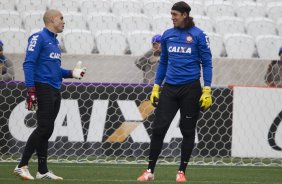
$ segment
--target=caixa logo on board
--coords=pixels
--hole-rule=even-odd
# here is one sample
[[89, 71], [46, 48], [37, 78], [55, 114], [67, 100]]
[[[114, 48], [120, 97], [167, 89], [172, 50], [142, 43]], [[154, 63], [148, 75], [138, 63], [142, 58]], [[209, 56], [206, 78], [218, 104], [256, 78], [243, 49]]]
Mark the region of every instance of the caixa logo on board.
[[[119, 123], [121, 125], [110, 135], [106, 137], [108, 138], [103, 140], [105, 130], [106, 118], [109, 112], [109, 100], [93, 100], [93, 104], [91, 113], [89, 117], [89, 126], [85, 136], [83, 133], [83, 128], [79, 109], [78, 100], [62, 100], [60, 110], [56, 119], [54, 131], [49, 141], [55, 141], [57, 137], [67, 137], [69, 142], [101, 142], [104, 140], [107, 142], [124, 142], [129, 135], [134, 142], [150, 142], [150, 138], [148, 132], [144, 126], [143, 122], [154, 110], [149, 101], [142, 102], [139, 106], [133, 100], [117, 100], [118, 107], [125, 121], [123, 122], [109, 122], [112, 124], [111, 128], [113, 128], [115, 123]], [[28, 127], [25, 123], [25, 118], [31, 113], [25, 109], [25, 101], [23, 101], [14, 108], [9, 118], [9, 130], [12, 136], [17, 140], [25, 142], [36, 127]], [[178, 124], [180, 117], [179, 111], [174, 119], [166, 136], [164, 142], [169, 143], [172, 138], [182, 138]], [[198, 142], [198, 138], [196, 136], [196, 142]]]

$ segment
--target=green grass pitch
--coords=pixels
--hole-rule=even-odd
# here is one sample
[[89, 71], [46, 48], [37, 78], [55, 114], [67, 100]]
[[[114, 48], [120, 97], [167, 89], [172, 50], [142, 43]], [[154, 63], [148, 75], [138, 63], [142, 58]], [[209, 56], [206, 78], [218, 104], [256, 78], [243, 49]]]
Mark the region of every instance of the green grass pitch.
[[[64, 181], [41, 181], [37, 180], [33, 181], [23, 181], [13, 175], [13, 170], [16, 164], [17, 163], [12, 163], [0, 162], [0, 184], [7, 184], [40, 183], [76, 184], [106, 184], [115, 183], [119, 184], [142, 183], [135, 180], [146, 167], [145, 165], [135, 164], [91, 164], [57, 163], [59, 164], [51, 163], [49, 165], [49, 169], [55, 171], [53, 172], [63, 177]], [[282, 184], [282, 167], [250, 167], [228, 166], [189, 166], [186, 173], [190, 184]], [[166, 183], [168, 184], [175, 183], [175, 177], [178, 166], [174, 165], [157, 165], [155, 172], [155, 181], [149, 183], [161, 184]], [[34, 177], [38, 166], [36, 163], [30, 163], [30, 172]]]

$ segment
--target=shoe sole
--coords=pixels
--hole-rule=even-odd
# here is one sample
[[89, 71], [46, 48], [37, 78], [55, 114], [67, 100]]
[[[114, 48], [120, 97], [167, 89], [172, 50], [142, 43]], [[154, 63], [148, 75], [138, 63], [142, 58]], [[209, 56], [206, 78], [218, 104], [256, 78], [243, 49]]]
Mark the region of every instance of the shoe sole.
[[14, 174], [15, 175], [19, 177], [21, 178], [19, 179], [26, 180], [33, 180], [35, 179], [31, 179], [27, 177], [22, 176], [18, 173], [17, 172], [13, 172]]

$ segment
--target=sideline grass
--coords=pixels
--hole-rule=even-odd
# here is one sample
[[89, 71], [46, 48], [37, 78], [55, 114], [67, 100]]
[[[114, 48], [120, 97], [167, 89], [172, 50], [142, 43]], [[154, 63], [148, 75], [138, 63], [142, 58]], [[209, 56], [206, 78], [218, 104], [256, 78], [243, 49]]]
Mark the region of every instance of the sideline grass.
[[[64, 181], [26, 181], [29, 183], [49, 183], [72, 184], [76, 183], [83, 184], [90, 184], [97, 183], [101, 184], [120, 183], [128, 184], [133, 183], [141, 183], [135, 180], [146, 167], [145, 165], [129, 164], [131, 165], [121, 164], [75, 164], [59, 163], [57, 164], [51, 163], [48, 168], [60, 176], [64, 177]], [[188, 184], [282, 184], [282, 167], [239, 167], [229, 166], [231, 167], [223, 166], [190, 166], [187, 170]], [[156, 183], [165, 184], [175, 183], [175, 177], [176, 171], [178, 167], [175, 165], [159, 165], [156, 169], [155, 174], [156, 180], [150, 183], [158, 184]], [[10, 163], [0, 162], [0, 184], [21, 184], [25, 182], [14, 176], [12, 172], [16, 164], [17, 163]], [[30, 171], [33, 176], [35, 176], [37, 166], [36, 163], [30, 163]]]

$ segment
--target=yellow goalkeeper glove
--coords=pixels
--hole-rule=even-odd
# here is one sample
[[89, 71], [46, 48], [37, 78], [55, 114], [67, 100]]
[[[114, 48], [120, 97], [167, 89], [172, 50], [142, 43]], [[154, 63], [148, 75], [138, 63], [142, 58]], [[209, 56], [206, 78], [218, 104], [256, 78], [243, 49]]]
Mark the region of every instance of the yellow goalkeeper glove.
[[158, 103], [159, 99], [159, 95], [160, 87], [158, 84], [154, 84], [150, 98], [150, 100], [153, 106], [156, 107]]
[[212, 104], [211, 88], [212, 87], [206, 86], [204, 86], [202, 90], [202, 95], [200, 99], [200, 102], [201, 108], [205, 110], [209, 108]]

